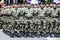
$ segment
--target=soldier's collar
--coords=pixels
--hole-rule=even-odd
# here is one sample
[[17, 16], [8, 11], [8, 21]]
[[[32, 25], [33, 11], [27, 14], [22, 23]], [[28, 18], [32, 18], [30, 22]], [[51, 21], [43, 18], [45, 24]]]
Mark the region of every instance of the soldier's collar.
[[54, 9], [56, 9], [55, 7]]
[[29, 6], [28, 9], [30, 9]]
[[42, 7], [41, 9], [43, 9]]

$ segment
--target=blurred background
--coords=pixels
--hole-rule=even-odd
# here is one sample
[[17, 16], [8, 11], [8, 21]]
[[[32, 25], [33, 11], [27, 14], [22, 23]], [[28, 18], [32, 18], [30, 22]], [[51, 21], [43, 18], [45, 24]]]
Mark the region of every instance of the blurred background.
[[60, 3], [60, 0], [0, 0], [0, 5], [2, 3], [6, 4], [10, 4], [17, 3], [17, 4], [24, 3], [29, 3], [34, 4], [43, 3], [47, 4], [45, 3], [50, 3], [55, 2], [56, 3]]

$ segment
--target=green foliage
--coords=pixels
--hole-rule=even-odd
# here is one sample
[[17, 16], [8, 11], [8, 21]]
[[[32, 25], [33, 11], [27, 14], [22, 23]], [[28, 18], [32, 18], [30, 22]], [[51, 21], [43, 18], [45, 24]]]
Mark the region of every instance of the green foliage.
[[26, 1], [28, 0], [23, 0], [24, 3], [28, 2]]
[[54, 1], [52, 0], [45, 0], [45, 3], [48, 4], [52, 3]]

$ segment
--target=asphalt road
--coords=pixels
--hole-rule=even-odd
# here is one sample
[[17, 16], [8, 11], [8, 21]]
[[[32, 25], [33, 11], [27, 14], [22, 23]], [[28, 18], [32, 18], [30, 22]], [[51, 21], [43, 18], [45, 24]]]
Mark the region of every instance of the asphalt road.
[[[56, 40], [56, 38], [54, 38], [54, 39], [49, 37], [47, 38], [36, 38], [38, 37], [34, 38], [22, 38], [24, 37], [20, 38], [16, 38], [18, 37], [12, 38], [4, 33], [3, 33], [1, 29], [0, 30], [0, 40]], [[60, 40], [60, 39], [59, 38], [59, 40]]]
[[23, 38], [19, 38], [15, 37], [17, 38], [12, 38], [5, 34], [5, 32], [4, 34], [0, 28], [0, 40], [45, 40], [45, 38], [25, 38], [21, 37]]

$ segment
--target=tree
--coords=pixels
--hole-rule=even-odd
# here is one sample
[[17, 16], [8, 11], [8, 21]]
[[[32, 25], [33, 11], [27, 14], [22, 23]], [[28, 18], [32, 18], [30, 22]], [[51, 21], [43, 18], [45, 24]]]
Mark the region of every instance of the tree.
[[27, 1], [28, 0], [23, 0], [23, 3], [26, 3]]
[[45, 0], [45, 3], [48, 4], [52, 3], [54, 1], [52, 0]]

